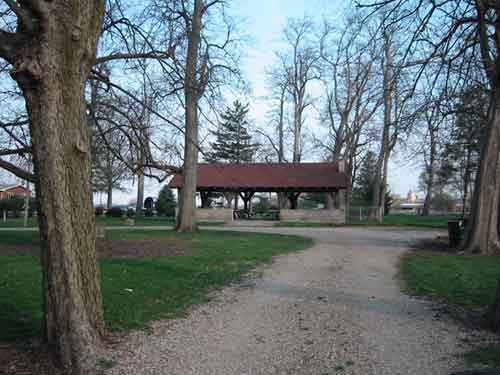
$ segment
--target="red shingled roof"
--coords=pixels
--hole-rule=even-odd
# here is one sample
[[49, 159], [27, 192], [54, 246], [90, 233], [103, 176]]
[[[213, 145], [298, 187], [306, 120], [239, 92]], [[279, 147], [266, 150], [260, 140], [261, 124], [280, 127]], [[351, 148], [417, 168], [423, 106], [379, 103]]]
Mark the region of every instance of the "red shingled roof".
[[[344, 162], [308, 163], [290, 163], [232, 164], [198, 164], [197, 186], [198, 190], [247, 190], [266, 191], [298, 189], [302, 191], [316, 191], [347, 188], [350, 180], [344, 170]], [[183, 179], [182, 175], [177, 175], [169, 182], [169, 187], [174, 188], [182, 187]]]

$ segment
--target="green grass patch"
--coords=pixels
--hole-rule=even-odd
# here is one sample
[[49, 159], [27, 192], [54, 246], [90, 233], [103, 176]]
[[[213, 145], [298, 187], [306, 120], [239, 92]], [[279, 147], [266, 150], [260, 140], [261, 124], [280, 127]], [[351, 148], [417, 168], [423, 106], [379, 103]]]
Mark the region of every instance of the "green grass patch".
[[[24, 218], [21, 217], [17, 218], [9, 218], [11, 217], [7, 218], [5, 222], [4, 222], [2, 218], [0, 218], [0, 228], [10, 228], [23, 227], [24, 225]], [[28, 217], [27, 227], [33, 227], [38, 226], [38, 219], [35, 217], [30, 217], [29, 219]]]
[[464, 357], [467, 365], [470, 367], [486, 366], [487, 367], [496, 367], [500, 368], [500, 345], [489, 345], [472, 352], [466, 353]]
[[448, 221], [461, 217], [457, 215], [438, 215], [424, 216], [408, 214], [387, 214], [381, 223], [373, 219], [366, 219], [359, 221], [353, 221], [349, 224], [354, 225], [381, 226], [409, 226], [414, 227], [437, 228], [447, 228]]
[[39, 243], [39, 233], [36, 231], [2, 231], [0, 234], [0, 246], [4, 245], [15, 246], [17, 245], [22, 246], [37, 246]]
[[[171, 217], [158, 217], [145, 217], [135, 218], [135, 226], [170, 226], [175, 225], [175, 218]], [[96, 224], [103, 226], [126, 226], [126, 217], [118, 218], [101, 216], [96, 218]]]
[[404, 257], [401, 266], [401, 273], [404, 279], [408, 292], [417, 296], [423, 296], [454, 305], [473, 308], [480, 307], [486, 307], [493, 302], [496, 287], [500, 273], [500, 256], [469, 256], [428, 253], [424, 254], [414, 253]]
[[[401, 274], [405, 283], [406, 290], [413, 295], [424, 297], [454, 306], [459, 306], [466, 309], [479, 309], [484, 311], [493, 303], [497, 284], [500, 274], [500, 256], [468, 256], [426, 252], [428, 253], [412, 253], [407, 255], [402, 259], [401, 268]], [[500, 367], [500, 345], [489, 345], [465, 354], [464, 358], [468, 367]]]
[[[175, 225], [175, 218], [169, 217], [143, 217], [135, 219], [135, 226], [171, 226]], [[96, 224], [103, 226], [126, 226], [126, 217], [121, 218], [105, 217], [96, 217]], [[13, 228], [24, 227], [24, 218], [8, 218], [5, 223], [0, 217], [0, 228]], [[220, 226], [226, 223], [219, 221], [200, 221], [197, 225], [204, 226]], [[27, 227], [38, 227], [38, 220], [35, 216], [31, 218], [29, 218]]]
[[[182, 316], [194, 305], [208, 300], [209, 292], [240, 279], [257, 265], [270, 262], [274, 255], [304, 249], [311, 245], [312, 241], [303, 237], [231, 232], [201, 231], [195, 234], [177, 233], [169, 231], [137, 231], [108, 231], [108, 238], [122, 240], [164, 237], [167, 242], [171, 239], [177, 243], [181, 241], [189, 247], [188, 255], [172, 257], [106, 259], [101, 261], [102, 286], [106, 325], [112, 330], [120, 330], [145, 327], [149, 321]], [[41, 302], [41, 272], [38, 257], [31, 255], [0, 255], [0, 341], [10, 341], [23, 339], [39, 334], [42, 316]], [[37, 233], [15, 232], [1, 232], [0, 237], [0, 244], [32, 245], [38, 241]]]

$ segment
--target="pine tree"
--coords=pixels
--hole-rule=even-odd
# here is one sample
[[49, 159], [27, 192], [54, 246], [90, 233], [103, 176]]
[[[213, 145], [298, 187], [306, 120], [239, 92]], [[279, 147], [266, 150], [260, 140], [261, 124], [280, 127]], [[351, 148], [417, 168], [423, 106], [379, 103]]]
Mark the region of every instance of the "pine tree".
[[212, 132], [216, 139], [211, 145], [211, 151], [207, 153], [206, 161], [213, 162], [222, 162], [234, 164], [251, 162], [258, 146], [257, 144], [252, 142], [252, 138], [247, 129], [249, 123], [247, 119], [248, 111], [248, 105], [243, 105], [240, 101], [235, 101], [232, 107], [228, 107], [221, 116], [222, 120], [217, 131]]
[[155, 205], [157, 212], [159, 216], [166, 216], [171, 217], [175, 216], [175, 211], [176, 203], [174, 195], [172, 191], [169, 187], [165, 185], [160, 191]]
[[375, 174], [377, 159], [373, 151], [368, 151], [360, 167], [360, 170], [357, 178], [355, 184], [353, 191], [353, 199], [360, 204], [365, 204], [372, 201], [373, 193], [373, 186]]

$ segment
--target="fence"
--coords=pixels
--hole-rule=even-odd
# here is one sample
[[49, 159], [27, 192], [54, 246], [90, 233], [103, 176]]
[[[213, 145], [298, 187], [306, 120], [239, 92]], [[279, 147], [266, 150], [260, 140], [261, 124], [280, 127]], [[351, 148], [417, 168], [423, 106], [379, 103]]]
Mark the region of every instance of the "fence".
[[353, 222], [369, 220], [375, 220], [382, 223], [383, 217], [383, 207], [350, 207], [347, 219], [348, 219], [348, 222]]

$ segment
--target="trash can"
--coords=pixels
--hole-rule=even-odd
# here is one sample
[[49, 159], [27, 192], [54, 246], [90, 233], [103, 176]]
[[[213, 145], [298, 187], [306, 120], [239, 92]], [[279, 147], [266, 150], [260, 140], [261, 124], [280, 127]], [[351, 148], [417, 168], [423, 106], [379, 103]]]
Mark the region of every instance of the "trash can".
[[463, 221], [461, 220], [455, 220], [451, 221], [448, 221], [448, 226], [449, 244], [450, 248], [457, 248], [460, 244], [463, 238], [464, 232], [464, 228]]

